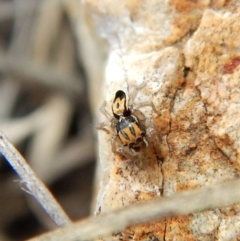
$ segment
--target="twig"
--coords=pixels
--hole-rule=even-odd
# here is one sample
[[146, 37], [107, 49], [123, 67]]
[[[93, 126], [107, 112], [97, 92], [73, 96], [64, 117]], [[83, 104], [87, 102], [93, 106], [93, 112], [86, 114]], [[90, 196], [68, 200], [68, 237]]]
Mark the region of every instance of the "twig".
[[12, 2], [1, 2], [0, 5], [0, 21], [3, 21], [8, 20], [12, 18], [13, 18], [14, 14], [14, 7]]
[[39, 5], [38, 13], [35, 18], [34, 33], [32, 47], [32, 55], [34, 59], [41, 63], [45, 63], [49, 60], [52, 47], [56, 44], [56, 41], [60, 41], [59, 36], [60, 27], [62, 22], [63, 12], [60, 1], [52, 0], [43, 0]]
[[0, 151], [5, 157], [15, 170], [16, 171], [27, 188], [27, 191], [34, 196], [43, 207], [55, 223], [59, 226], [65, 226], [71, 223], [70, 219], [68, 217], [56, 201], [52, 195], [40, 180], [36, 176], [30, 167], [23, 158], [20, 154], [11, 143], [7, 140], [5, 136], [0, 131]]
[[[50, 183], [51, 183], [58, 178], [71, 170], [78, 167], [78, 168], [81, 167], [94, 160], [95, 156], [93, 144], [93, 137], [89, 134], [91, 130], [86, 128], [89, 132], [84, 133], [82, 137], [80, 138], [78, 137], [74, 139], [67, 142], [61, 149], [54, 158], [55, 161], [56, 159], [58, 163], [57, 167], [55, 164], [54, 168], [50, 171], [44, 175], [43, 174], [44, 180], [45, 182]], [[55, 163], [50, 160], [49, 163]]]
[[238, 203], [240, 203], [240, 179], [234, 180], [212, 186], [207, 186], [191, 191], [187, 191], [165, 198], [159, 198], [143, 203], [134, 204], [125, 208], [111, 213], [89, 218], [64, 228], [61, 228], [35, 238], [29, 239], [29, 241], [59, 241], [90, 240], [109, 235], [114, 232], [118, 232], [132, 225], [149, 222], [149, 221], [160, 220], [171, 217], [181, 215], [186, 215], [191, 213], [203, 211], [207, 209], [212, 209], [227, 206]]
[[14, 106], [15, 106], [20, 90], [20, 86], [14, 82], [13, 82], [11, 78], [7, 78], [0, 83], [0, 113], [1, 123], [2, 123], [4, 119], [9, 118], [10, 115], [12, 114]]
[[82, 92], [82, 86], [80, 80], [75, 76], [70, 76], [65, 74], [52, 66], [52, 67], [35, 64], [31, 61], [15, 59], [8, 56], [3, 53], [0, 53], [0, 71], [4, 73], [10, 74], [14, 76], [17, 76], [26, 81], [34, 80], [39, 83], [43, 85], [51, 88], [58, 89], [63, 92], [68, 94], [71, 96], [80, 96]]

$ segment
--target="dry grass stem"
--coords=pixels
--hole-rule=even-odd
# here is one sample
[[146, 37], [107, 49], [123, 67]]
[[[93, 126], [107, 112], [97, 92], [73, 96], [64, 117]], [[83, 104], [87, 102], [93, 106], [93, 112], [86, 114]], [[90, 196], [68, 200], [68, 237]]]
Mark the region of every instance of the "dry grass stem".
[[230, 205], [240, 203], [240, 179], [234, 180], [212, 186], [207, 186], [191, 191], [187, 191], [165, 198], [157, 198], [144, 203], [135, 204], [111, 213], [89, 218], [66, 227], [58, 229], [54, 231], [29, 240], [30, 241], [61, 241], [86, 240], [90, 240], [109, 235], [115, 232], [118, 232], [132, 225], [143, 223], [155, 220], [159, 220], [181, 215], [186, 215], [191, 213], [203, 211], [208, 209], [212, 209]]
[[1, 2], [0, 5], [0, 21], [3, 21], [13, 18], [14, 14], [14, 10], [13, 5], [11, 2]]
[[71, 223], [70, 219], [68, 217], [57, 202], [52, 195], [40, 180], [36, 176], [32, 170], [20, 154], [10, 142], [6, 138], [1, 132], [0, 134], [0, 150], [1, 152], [15, 170], [20, 177], [22, 182], [26, 187], [28, 192], [35, 197], [52, 219], [58, 226], [65, 226]]
[[80, 80], [79, 82], [79, 77], [75, 76], [70, 76], [65, 74], [56, 68], [52, 67], [35, 64], [31, 61], [24, 60], [19, 61], [4, 54], [0, 52], [0, 71], [4, 73], [11, 74], [11, 75], [20, 77], [23, 81], [34, 81], [42, 85], [50, 88], [59, 90], [66, 94], [79, 97], [82, 92], [82, 86]]

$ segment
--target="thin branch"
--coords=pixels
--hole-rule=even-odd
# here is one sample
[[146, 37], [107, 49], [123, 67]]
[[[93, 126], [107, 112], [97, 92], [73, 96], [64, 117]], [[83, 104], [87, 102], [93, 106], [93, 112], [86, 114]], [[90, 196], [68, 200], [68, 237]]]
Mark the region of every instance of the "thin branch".
[[57, 68], [52, 66], [46, 66], [40, 65], [29, 60], [22, 60], [15, 58], [10, 57], [0, 52], [0, 71], [7, 74], [11, 74], [12, 76], [16, 76], [26, 81], [35, 81], [40, 84], [54, 89], [58, 89], [63, 92], [68, 94], [71, 96], [80, 96], [82, 92], [82, 86], [80, 81], [78, 77], [66, 75]]
[[5, 21], [10, 19], [13, 18], [14, 14], [14, 12], [13, 3], [11, 2], [1, 2], [0, 5], [0, 21]]
[[12, 2], [1, 2], [0, 5], [0, 21], [3, 21], [8, 20], [13, 18], [14, 14], [14, 6]]
[[20, 11], [17, 13], [22, 16], [26, 15], [27, 13], [35, 10], [36, 8], [37, 7], [33, 4], [30, 4], [30, 2], [21, 2], [21, 9], [18, 5], [17, 7], [15, 6], [16, 2], [10, 1], [1, 1], [0, 4], [0, 21], [3, 21], [10, 20], [16, 17], [16, 11]]
[[191, 191], [187, 191], [165, 198], [157, 198], [144, 203], [138, 203], [108, 214], [100, 215], [96, 217], [92, 217], [76, 223], [64, 228], [60, 228], [56, 230], [40, 236], [36, 238], [29, 239], [29, 241], [61, 241], [90, 240], [105, 236], [110, 235], [114, 232], [118, 232], [132, 225], [158, 220], [162, 220], [166, 218], [203, 211], [207, 209], [212, 209], [232, 205], [240, 202], [240, 179], [234, 180], [212, 186], [207, 186]]
[[20, 177], [22, 181], [25, 185], [29, 193], [35, 197], [52, 219], [58, 226], [65, 226], [70, 224], [71, 222], [70, 220], [59, 204], [57, 202], [52, 195], [40, 180], [36, 176], [30, 167], [23, 158], [20, 154], [11, 143], [7, 140], [5, 136], [0, 131], [0, 151], [12, 166]]
[[11, 78], [6, 78], [5, 80], [1, 81], [0, 86], [0, 113], [1, 123], [12, 114], [13, 110], [20, 92], [20, 86], [14, 82], [13, 82]]
[[[57, 166], [55, 165], [53, 169], [46, 174], [44, 176], [44, 181], [48, 183], [51, 183], [58, 178], [71, 170], [78, 167], [78, 168], [87, 164], [88, 163], [93, 161], [95, 157], [95, 153], [92, 151], [94, 150], [93, 143], [93, 137], [86, 132], [81, 138], [78, 137], [74, 139], [67, 142], [64, 147], [61, 148], [61, 149], [53, 159], [58, 161], [58, 165]], [[50, 162], [48, 163], [56, 163], [54, 162], [48, 161]]]

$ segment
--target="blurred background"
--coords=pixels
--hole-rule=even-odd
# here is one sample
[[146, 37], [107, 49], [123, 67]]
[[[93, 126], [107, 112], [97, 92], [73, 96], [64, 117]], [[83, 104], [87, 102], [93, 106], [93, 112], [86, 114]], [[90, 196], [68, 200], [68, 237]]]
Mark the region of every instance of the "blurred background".
[[[0, 0], [0, 129], [17, 148], [40, 178], [48, 187], [72, 220], [78, 220], [89, 215], [94, 208], [95, 193], [94, 186], [97, 150], [95, 142], [96, 137], [94, 115], [100, 104], [100, 91], [104, 66], [105, 55], [105, 45], [97, 36], [91, 18], [82, 5], [80, 0]], [[26, 192], [18, 177], [5, 159], [1, 156], [0, 167], [0, 240], [9, 241], [23, 240], [37, 235], [54, 227], [54, 225], [44, 213], [31, 195]]]

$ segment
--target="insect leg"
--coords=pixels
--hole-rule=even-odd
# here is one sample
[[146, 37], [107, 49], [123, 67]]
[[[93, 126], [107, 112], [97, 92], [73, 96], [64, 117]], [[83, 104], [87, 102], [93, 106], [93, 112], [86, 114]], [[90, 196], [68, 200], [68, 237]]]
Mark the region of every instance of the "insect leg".
[[135, 155], [135, 153], [132, 149], [131, 151], [128, 147], [125, 147], [121, 144], [117, 135], [116, 135], [111, 139], [112, 145], [112, 152], [116, 154], [120, 155], [124, 157], [128, 160], [131, 160], [134, 155]]
[[139, 109], [139, 108], [148, 106], [152, 107], [153, 111], [157, 114], [158, 114], [158, 112], [155, 106], [152, 101], [146, 101], [135, 105], [134, 107], [135, 109]]
[[109, 120], [110, 123], [112, 121], [112, 117], [108, 112], [106, 109], [107, 102], [105, 100], [103, 104], [100, 108], [101, 113]]
[[133, 103], [139, 90], [143, 89], [147, 84], [146, 80], [145, 82], [144, 80], [143, 83], [141, 85], [137, 86], [133, 86], [131, 92], [130, 94], [129, 92], [129, 97], [128, 104], [131, 108], [133, 105]]
[[108, 134], [112, 133], [111, 132], [107, 127], [111, 128], [109, 127], [111, 127], [111, 122], [103, 122], [101, 123], [100, 123], [96, 125], [96, 129], [104, 131]]

